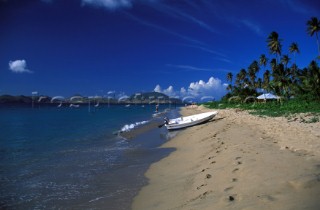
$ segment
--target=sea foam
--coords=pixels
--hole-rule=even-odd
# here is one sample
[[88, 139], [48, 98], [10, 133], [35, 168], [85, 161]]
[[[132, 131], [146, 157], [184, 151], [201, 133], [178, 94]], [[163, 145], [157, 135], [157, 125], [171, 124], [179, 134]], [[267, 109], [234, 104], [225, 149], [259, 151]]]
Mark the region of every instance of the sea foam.
[[121, 132], [127, 132], [133, 129], [138, 126], [148, 123], [148, 121], [140, 121], [142, 122], [137, 122], [132, 124], [128, 124], [124, 125], [121, 129]]

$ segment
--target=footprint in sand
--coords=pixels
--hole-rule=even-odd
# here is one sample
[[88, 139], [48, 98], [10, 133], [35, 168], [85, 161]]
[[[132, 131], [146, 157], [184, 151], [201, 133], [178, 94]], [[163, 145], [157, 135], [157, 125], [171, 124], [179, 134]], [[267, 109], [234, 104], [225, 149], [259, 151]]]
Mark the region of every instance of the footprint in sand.
[[238, 165], [242, 164], [242, 161], [238, 160], [242, 158], [239, 156], [234, 159], [239, 161], [236, 162], [236, 165]]
[[235, 168], [232, 172], [234, 173], [239, 170], [239, 168]]
[[203, 184], [199, 186], [198, 185], [197, 190], [199, 190], [203, 187], [208, 185], [207, 184]]
[[228, 187], [223, 190], [226, 192], [232, 190], [234, 187]]
[[258, 198], [264, 201], [275, 201], [276, 199], [276, 198], [270, 195], [261, 195], [257, 196]]
[[200, 199], [204, 199], [208, 194], [212, 193], [212, 191], [208, 191], [204, 192], [201, 196], [200, 194]]
[[207, 169], [202, 169], [201, 173], [202, 172], [204, 172], [210, 168], [205, 168]]
[[229, 196], [229, 201], [234, 201], [235, 200], [235, 196]]
[[237, 182], [239, 180], [236, 178], [232, 178], [232, 182]]

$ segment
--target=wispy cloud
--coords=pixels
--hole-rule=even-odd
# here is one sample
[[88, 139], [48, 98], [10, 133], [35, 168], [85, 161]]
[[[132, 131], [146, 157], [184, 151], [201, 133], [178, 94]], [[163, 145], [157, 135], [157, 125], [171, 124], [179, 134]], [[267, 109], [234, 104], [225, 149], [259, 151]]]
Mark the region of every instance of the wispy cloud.
[[281, 4], [285, 7], [290, 9], [294, 12], [306, 15], [312, 16], [312, 13], [317, 14], [319, 14], [320, 10], [320, 5], [319, 1], [310, 1], [292, 0], [280, 0]]
[[208, 53], [215, 55], [215, 57], [213, 57], [213, 59], [221, 61], [228, 63], [232, 63], [231, 61], [225, 53], [218, 51], [213, 50], [208, 48], [209, 47], [204, 47], [199, 45], [183, 44], [177, 44], [175, 45], [183, 46], [195, 49]]
[[180, 69], [184, 71], [194, 71], [211, 72], [229, 72], [232, 70], [220, 68], [203, 68], [187, 65], [178, 65], [170, 64], [166, 64], [166, 66], [172, 68], [176, 68]]
[[255, 23], [252, 21], [245, 19], [244, 19], [240, 21], [242, 24], [252, 31], [259, 36], [264, 36], [264, 34], [260, 26], [256, 23]]
[[227, 63], [232, 63], [231, 60], [230, 60], [226, 58], [217, 57], [213, 57], [213, 59]]
[[162, 4], [156, 4], [152, 7], [156, 10], [171, 16], [175, 18], [178, 18], [184, 21], [187, 21], [191, 23], [195, 24], [200, 27], [210, 32], [214, 33], [218, 33], [218, 31], [216, 30], [211, 26], [193, 15], [191, 15], [178, 9], [173, 7], [174, 6], [169, 6]]
[[178, 68], [178, 69], [182, 69], [186, 71], [203, 71], [210, 72], [214, 72], [214, 70], [213, 69], [203, 68], [196, 67], [187, 65], [180, 65], [166, 64], [167, 67]]
[[195, 39], [189, 37], [175, 32], [166, 28], [163, 27], [147, 21], [137, 17], [127, 12], [122, 12], [125, 14], [130, 18], [135, 21], [143, 25], [145, 25], [147, 26], [172, 35], [189, 42], [195, 44], [205, 45], [204, 44], [204, 43]]
[[9, 70], [15, 73], [34, 73], [31, 70], [27, 69], [27, 65], [25, 60], [16, 60], [14, 61], [9, 61]]
[[85, 5], [90, 5], [100, 7], [104, 7], [110, 10], [114, 10], [120, 8], [130, 8], [132, 6], [133, 2], [133, 0], [82, 0], [82, 4]]
[[224, 53], [217, 51], [209, 49], [209, 48], [197, 45], [184, 44], [180, 44], [180, 45], [196, 49], [212, 54], [217, 55], [223, 57], [227, 57]]
[[202, 28], [207, 30], [213, 33], [218, 33], [218, 31], [213, 28], [209, 25], [203, 21], [198, 19], [193, 16], [186, 13], [180, 12], [182, 11], [177, 11], [177, 13], [187, 19], [196, 24]]

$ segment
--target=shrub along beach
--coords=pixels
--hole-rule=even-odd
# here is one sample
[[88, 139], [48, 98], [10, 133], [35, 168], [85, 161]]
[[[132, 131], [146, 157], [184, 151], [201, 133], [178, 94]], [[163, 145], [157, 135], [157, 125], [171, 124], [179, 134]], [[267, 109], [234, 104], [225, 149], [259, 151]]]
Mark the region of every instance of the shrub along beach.
[[[282, 55], [282, 47], [281, 40], [276, 32], [272, 32], [267, 39], [270, 53], [277, 56], [270, 61], [271, 70], [266, 70], [268, 60], [265, 55], [260, 56], [260, 61], [253, 61], [247, 70], [241, 69], [237, 75], [234, 84], [232, 72], [227, 74], [230, 83], [228, 87], [230, 91], [220, 102], [213, 102], [191, 108], [183, 108], [181, 112], [182, 116], [218, 109], [219, 113], [214, 119], [206, 123], [183, 130], [174, 138], [162, 146], [166, 148], [177, 148], [169, 156], [154, 164], [150, 167], [146, 174], [149, 184], [142, 189], [133, 202], [132, 209], [284, 209], [319, 209], [320, 179], [320, 69], [316, 60], [312, 60], [308, 67], [300, 69], [295, 62], [288, 68], [289, 55]], [[319, 50], [318, 34], [320, 27], [320, 23], [317, 18], [311, 18], [307, 23], [307, 30], [310, 35], [316, 37]], [[271, 92], [279, 98], [274, 101], [257, 102], [256, 98], [259, 94]], [[299, 51], [297, 43], [292, 43], [290, 50], [294, 58]], [[255, 77], [261, 66], [265, 69], [263, 79]]]

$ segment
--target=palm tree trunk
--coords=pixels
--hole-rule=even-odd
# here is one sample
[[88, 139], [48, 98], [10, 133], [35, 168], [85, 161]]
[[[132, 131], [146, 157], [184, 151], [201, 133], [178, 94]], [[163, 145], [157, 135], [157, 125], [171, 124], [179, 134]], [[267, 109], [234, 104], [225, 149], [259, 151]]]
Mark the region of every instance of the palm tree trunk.
[[320, 49], [319, 42], [318, 33], [316, 33], [317, 42], [318, 50], [318, 55], [320, 59]]

